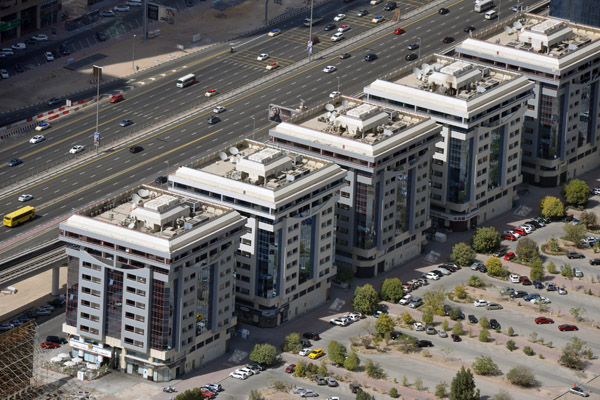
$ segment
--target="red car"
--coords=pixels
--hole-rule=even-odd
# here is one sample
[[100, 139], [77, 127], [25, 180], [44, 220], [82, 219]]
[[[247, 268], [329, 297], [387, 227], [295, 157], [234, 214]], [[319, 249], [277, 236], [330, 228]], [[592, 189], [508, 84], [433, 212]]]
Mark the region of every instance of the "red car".
[[214, 393], [207, 388], [202, 387], [200, 390], [201, 390], [201, 394], [203, 398], [212, 398], [216, 395]]
[[404, 292], [406, 293], [410, 293], [413, 289], [412, 286], [406, 283], [402, 286]]
[[394, 34], [396, 35], [400, 35], [405, 33], [405, 30], [401, 28], [397, 28], [394, 30]]
[[524, 229], [520, 228], [516, 228], [512, 230], [514, 231], [514, 232], [522, 236], [526, 236], [527, 234], [527, 233]]
[[290, 374], [294, 372], [295, 370], [296, 365], [295, 364], [292, 364], [288, 365], [285, 371], [286, 373], [290, 373]]
[[124, 98], [122, 94], [115, 94], [108, 100], [112, 103], [117, 103], [123, 100], [124, 100]]
[[504, 256], [504, 260], [509, 261], [515, 258], [516, 256], [514, 252], [509, 252]]
[[578, 330], [577, 326], [568, 324], [563, 324], [558, 326], [559, 331], [578, 331]]
[[512, 241], [516, 241], [518, 239], [512, 234], [504, 234], [502, 237], [503, 239]]
[[57, 343], [48, 341], [41, 343], [41, 348], [46, 349], [52, 349], [59, 348], [61, 344]]
[[535, 323], [538, 324], [553, 324], [554, 322], [554, 320], [550, 318], [544, 317], [538, 317], [535, 319]]
[[519, 280], [521, 284], [528, 286], [528, 285], [532, 285], [532, 283], [528, 277], [526, 276], [520, 276]]

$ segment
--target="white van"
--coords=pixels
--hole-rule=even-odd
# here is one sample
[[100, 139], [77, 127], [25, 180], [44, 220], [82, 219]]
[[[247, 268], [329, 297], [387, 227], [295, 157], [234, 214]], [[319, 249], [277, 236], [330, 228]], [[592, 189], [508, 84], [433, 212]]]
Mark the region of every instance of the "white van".
[[485, 17], [485, 19], [490, 20], [491, 20], [497, 17], [497, 12], [495, 10], [491, 10], [491, 11], [486, 12]]
[[382, 2], [384, 0], [371, 0], [370, 3], [370, 5], [376, 5]]
[[137, 7], [141, 7], [142, 5], [142, 1], [140, 0], [128, 0], [126, 3], [127, 5]]

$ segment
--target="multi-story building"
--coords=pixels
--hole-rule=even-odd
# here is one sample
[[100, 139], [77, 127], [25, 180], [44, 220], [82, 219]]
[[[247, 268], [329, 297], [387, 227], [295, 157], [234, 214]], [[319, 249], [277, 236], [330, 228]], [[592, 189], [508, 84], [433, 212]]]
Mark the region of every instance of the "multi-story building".
[[274, 144], [338, 164], [348, 172], [346, 186], [342, 188], [337, 210], [336, 247], [336, 263], [338, 268], [350, 268], [359, 277], [372, 277], [419, 255], [423, 240], [423, 231], [430, 226], [429, 211], [429, 175], [435, 142], [439, 141], [441, 127], [429, 118], [403, 111], [391, 106], [384, 106], [345, 96], [306, 111], [271, 129], [270, 134]]
[[245, 219], [232, 209], [202, 202], [149, 186], [140, 186], [77, 212], [60, 225], [60, 239], [65, 242], [68, 261], [66, 320], [62, 330], [69, 334], [73, 354], [92, 364], [110, 366], [157, 381], [170, 380], [224, 353], [232, 331], [237, 323], [234, 313], [234, 278], [235, 252], [244, 229]]
[[59, 12], [62, 8], [62, 0], [0, 0], [0, 19], [3, 23], [0, 26], [0, 38], [3, 42], [7, 40], [25, 35], [41, 28], [59, 23]]
[[170, 191], [233, 208], [247, 218], [246, 233], [242, 236], [236, 259], [236, 314], [239, 320], [265, 327], [273, 327], [321, 304], [327, 299], [331, 280], [336, 273], [334, 261], [335, 206], [347, 172], [330, 162], [252, 141], [241, 141], [229, 147], [178, 169], [169, 178]]
[[540, 186], [551, 187], [559, 185], [599, 166], [600, 160], [598, 149], [600, 118], [600, 29], [530, 14], [521, 14], [512, 17], [461, 43], [456, 49], [460, 57], [522, 74], [534, 83], [534, 95], [528, 102], [524, 118], [522, 141], [522, 172], [524, 181]]
[[483, 222], [510, 209], [515, 192], [515, 186], [521, 182], [520, 168], [521, 130], [526, 101], [532, 96], [533, 83], [518, 73], [440, 55], [432, 55], [380, 78], [363, 89], [370, 100], [383, 104], [396, 106], [429, 117], [442, 126], [441, 139], [436, 145], [432, 164], [430, 213], [434, 227], [444, 227], [454, 230], [472, 229]]
[[550, 10], [549, 15], [552, 17], [559, 18], [571, 21], [571, 22], [600, 27], [600, 8], [597, 0], [550, 0]]

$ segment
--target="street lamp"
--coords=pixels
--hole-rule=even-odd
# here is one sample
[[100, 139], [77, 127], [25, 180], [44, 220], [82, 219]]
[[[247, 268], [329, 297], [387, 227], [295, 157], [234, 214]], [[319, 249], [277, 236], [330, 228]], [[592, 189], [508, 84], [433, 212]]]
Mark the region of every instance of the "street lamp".
[[337, 90], [339, 93], [340, 89], [340, 77], [338, 76], [336, 76], [338, 83]]
[[312, 44], [313, 46], [312, 39], [312, 34], [313, 18], [313, 14], [314, 0], [311, 0], [310, 19], [309, 33], [309, 37], [308, 42], [311, 43], [311, 46], [308, 51], [308, 54], [309, 60], [312, 53]]
[[167, 170], [165, 175], [168, 176], [169, 172], [169, 162], [168, 160], [164, 162], [167, 164]]
[[253, 126], [252, 139], [254, 140], [255, 131], [256, 129], [255, 117], [254, 115], [250, 117], [253, 119]]
[[419, 42], [418, 51], [418, 58], [420, 59], [421, 43], [421, 39], [422, 38], [418, 37], [417, 38]]
[[135, 42], [136, 34], [133, 34], [132, 41], [132, 67], [135, 71]]

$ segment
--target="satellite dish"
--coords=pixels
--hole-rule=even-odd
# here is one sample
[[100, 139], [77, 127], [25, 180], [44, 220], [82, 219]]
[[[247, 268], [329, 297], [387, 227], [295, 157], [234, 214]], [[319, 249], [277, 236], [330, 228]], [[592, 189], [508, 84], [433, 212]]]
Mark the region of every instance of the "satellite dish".
[[230, 154], [235, 155], [237, 155], [239, 153], [239, 149], [238, 151], [237, 147], [231, 147], [229, 150]]
[[517, 29], [521, 29], [523, 27], [521, 23], [518, 21], [516, 21], [513, 23], [513, 27]]
[[226, 153], [222, 152], [219, 153], [219, 158], [223, 161], [225, 161], [228, 157]]
[[432, 70], [430, 69], [432, 69], [430, 65], [425, 63], [421, 66], [423, 70], [422, 72], [425, 74], [426, 74]]
[[328, 103], [325, 107], [327, 111], [333, 111], [335, 108], [336, 107], [332, 104]]
[[139, 195], [134, 193], [132, 196], [132, 200], [133, 204], [139, 204], [143, 201], [142, 200]]
[[128, 225], [129, 230], [130, 229], [134, 229], [136, 223], [134, 222], [136, 221], [132, 222]]
[[334, 122], [337, 115], [338, 114], [334, 111], [332, 111], [330, 117], [329, 116], [329, 121], [333, 123]]
[[422, 75], [422, 71], [419, 68], [415, 67], [414, 67], [412, 71], [415, 76], [419, 79], [421, 79]]
[[347, 100], [343, 100], [342, 102], [342, 106], [345, 108], [348, 108], [350, 104]]
[[504, 32], [508, 34], [512, 34], [513, 33], [513, 29], [511, 27], [507, 26], [504, 27]]
[[144, 189], [139, 189], [137, 193], [141, 198], [146, 198], [150, 195], [149, 194], [148, 190]]

